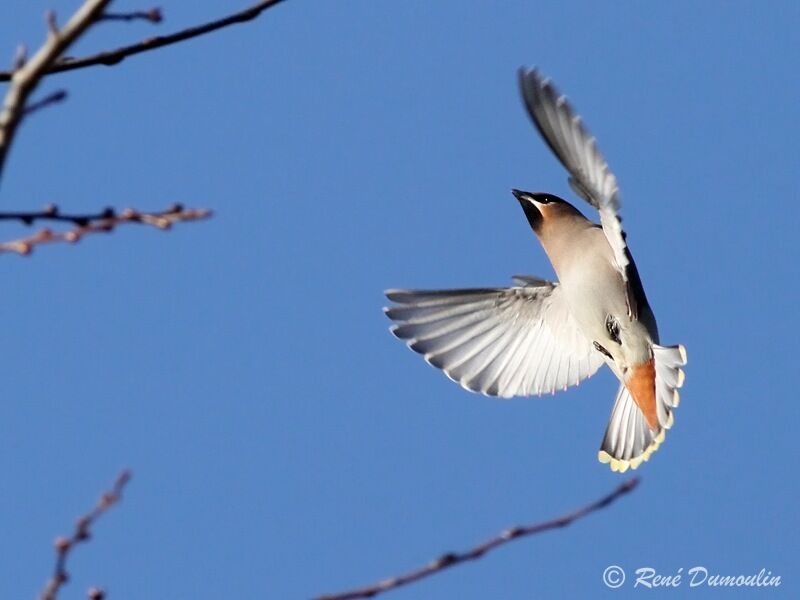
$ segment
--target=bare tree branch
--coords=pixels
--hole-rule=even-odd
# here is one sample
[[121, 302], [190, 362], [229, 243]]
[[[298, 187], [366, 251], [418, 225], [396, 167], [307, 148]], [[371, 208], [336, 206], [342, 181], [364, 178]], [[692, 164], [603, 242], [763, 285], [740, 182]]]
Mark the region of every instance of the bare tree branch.
[[126, 209], [117, 214], [113, 209], [107, 209], [96, 214], [66, 215], [59, 212], [57, 207], [51, 205], [39, 212], [16, 212], [0, 213], [0, 220], [17, 220], [28, 225], [41, 220], [47, 220], [73, 223], [77, 227], [61, 232], [55, 232], [49, 229], [43, 229], [30, 236], [12, 241], [0, 242], [0, 254], [11, 253], [28, 256], [36, 246], [51, 243], [62, 242], [75, 243], [86, 235], [97, 233], [109, 233], [122, 224], [138, 224], [147, 225], [164, 230], [169, 229], [175, 223], [199, 220], [211, 217], [211, 210], [187, 208], [179, 204], [175, 204], [164, 211], [152, 213], [142, 212], [132, 209]]
[[[103, 493], [98, 502], [92, 510], [78, 519], [73, 534], [68, 538], [60, 537], [55, 540], [56, 561], [53, 575], [46, 584], [40, 595], [38, 600], [55, 600], [61, 587], [68, 582], [69, 576], [65, 566], [71, 550], [79, 543], [88, 541], [91, 536], [91, 528], [100, 517], [112, 506], [121, 500], [123, 490], [131, 477], [131, 471], [123, 470], [118, 476], [111, 490]], [[102, 599], [105, 593], [98, 588], [92, 588], [89, 592], [89, 598]]]
[[[264, 11], [284, 1], [285, 0], [262, 0], [253, 5], [240, 11], [212, 21], [185, 29], [163, 36], [150, 37], [134, 44], [80, 58], [71, 58], [65, 57], [50, 65], [46, 74], [57, 73], [99, 65], [110, 66], [118, 64], [127, 57], [181, 42], [213, 32], [233, 25], [247, 22], [255, 19]], [[10, 80], [13, 76], [13, 72], [5, 71], [0, 71], [0, 82]]]
[[[48, 13], [47, 21], [49, 30], [46, 41], [34, 55], [10, 74], [11, 83], [6, 94], [0, 114], [0, 175], [2, 175], [3, 167], [18, 126], [25, 115], [27, 100], [45, 74], [68, 47], [89, 27], [101, 17], [103, 11], [111, 0], [86, 0], [83, 4], [62, 28], [58, 29], [53, 12]], [[21, 64], [23, 59], [19, 58], [17, 62]]]
[[344, 592], [320, 596], [315, 600], [353, 600], [371, 598], [381, 593], [401, 587], [435, 574], [453, 566], [480, 558], [490, 551], [515, 539], [566, 526], [579, 519], [608, 506], [620, 497], [635, 489], [639, 482], [638, 478], [632, 478], [622, 484], [615, 490], [601, 499], [567, 514], [548, 521], [535, 524], [515, 526], [503, 531], [496, 536], [463, 552], [445, 554], [427, 565], [398, 576], [389, 578], [374, 584]]

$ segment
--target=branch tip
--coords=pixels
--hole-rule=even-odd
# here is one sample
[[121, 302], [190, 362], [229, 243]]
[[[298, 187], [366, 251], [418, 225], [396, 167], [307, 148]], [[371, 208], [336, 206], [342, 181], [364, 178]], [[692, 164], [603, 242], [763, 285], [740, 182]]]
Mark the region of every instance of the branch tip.
[[0, 220], [16, 220], [29, 226], [39, 220], [47, 220], [72, 224], [75, 228], [60, 232], [45, 228], [25, 238], [0, 243], [0, 253], [14, 253], [20, 255], [30, 255], [35, 246], [51, 242], [60, 242], [75, 243], [87, 234], [109, 232], [124, 224], [140, 224], [152, 226], [160, 230], [169, 230], [177, 223], [196, 221], [208, 218], [212, 215], [212, 210], [188, 208], [181, 203], [174, 203], [162, 212], [149, 213], [127, 208], [118, 214], [110, 206], [95, 214], [63, 214], [55, 204], [49, 204], [38, 212], [0, 212]]
[[[130, 474], [129, 470], [122, 470], [118, 476], [111, 490], [103, 494], [100, 501], [89, 512], [77, 519], [74, 532], [69, 538], [59, 537], [55, 539], [56, 560], [53, 574], [47, 582], [38, 600], [55, 600], [61, 587], [69, 581], [69, 575], [66, 569], [66, 565], [69, 554], [78, 543], [90, 540], [90, 529], [113, 503], [104, 503], [103, 498], [108, 495], [112, 495], [116, 498], [120, 498], [123, 488], [130, 479]], [[95, 600], [103, 600], [105, 593], [101, 588], [91, 588], [88, 593], [89, 598]]]
[[15, 72], [23, 67], [27, 61], [27, 47], [23, 44], [19, 44], [16, 48], [14, 57], [12, 63], [12, 67], [14, 72]]
[[51, 9], [46, 11], [45, 16], [45, 22], [47, 26], [49, 33], [54, 36], [58, 35], [59, 31], [58, 28], [56, 15], [55, 11]]
[[101, 19], [107, 21], [130, 21], [141, 20], [156, 24], [163, 22], [163, 14], [160, 8], [154, 7], [147, 10], [127, 12], [128, 13], [111, 13], [107, 12], [102, 15]]
[[106, 595], [105, 591], [101, 588], [92, 587], [88, 590], [87, 595], [88, 600], [104, 600]]
[[68, 96], [66, 90], [60, 89], [35, 102], [30, 103], [23, 109], [22, 114], [23, 116], [27, 116], [34, 112], [53, 104], [54, 104], [64, 101]]

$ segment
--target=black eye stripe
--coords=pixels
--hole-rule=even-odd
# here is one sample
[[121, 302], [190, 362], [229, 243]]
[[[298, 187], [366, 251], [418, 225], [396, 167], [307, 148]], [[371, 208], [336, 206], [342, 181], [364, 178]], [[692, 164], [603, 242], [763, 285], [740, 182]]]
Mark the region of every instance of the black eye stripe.
[[553, 194], [544, 192], [528, 192], [516, 189], [512, 189], [513, 195], [520, 201], [525, 200], [543, 205], [563, 203], [567, 202]]

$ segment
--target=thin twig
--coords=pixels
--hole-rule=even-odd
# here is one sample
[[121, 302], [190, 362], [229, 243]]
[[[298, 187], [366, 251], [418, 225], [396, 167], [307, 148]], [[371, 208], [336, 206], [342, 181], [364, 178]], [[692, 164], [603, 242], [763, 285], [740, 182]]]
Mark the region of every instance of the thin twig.
[[111, 0], [86, 0], [65, 25], [59, 30], [52, 12], [47, 19], [49, 31], [46, 41], [36, 53], [21, 66], [11, 73], [9, 78], [11, 82], [5, 97], [0, 115], [0, 175], [2, 175], [3, 167], [17, 128], [25, 114], [27, 100], [45, 74], [68, 47], [93, 23], [98, 20]]
[[64, 101], [67, 97], [67, 93], [66, 90], [57, 90], [37, 101], [28, 103], [24, 110], [24, 115], [28, 116], [32, 113], [37, 111], [50, 105]]
[[153, 8], [148, 10], [128, 12], [129, 13], [109, 13], [107, 12], [102, 15], [102, 20], [111, 21], [132, 21], [141, 20], [153, 23], [161, 23], [163, 19], [162, 11], [158, 8]]
[[[100, 517], [112, 506], [121, 500], [123, 490], [131, 477], [131, 471], [123, 470], [118, 476], [111, 490], [104, 492], [93, 509], [77, 520], [74, 532], [69, 538], [59, 537], [55, 540], [56, 561], [53, 575], [46, 584], [40, 595], [39, 600], [55, 600], [60, 589], [68, 581], [69, 577], [66, 567], [66, 563], [71, 550], [79, 543], [88, 541], [91, 536], [91, 528]], [[99, 599], [103, 597], [102, 591], [97, 588], [91, 588], [101, 592]]]
[[465, 562], [478, 559], [490, 551], [515, 539], [541, 533], [548, 530], [566, 526], [579, 519], [608, 506], [617, 499], [633, 490], [640, 483], [636, 477], [625, 482], [608, 495], [588, 505], [560, 517], [536, 524], [517, 526], [506, 529], [496, 536], [463, 552], [445, 554], [427, 565], [401, 575], [389, 578], [372, 585], [340, 593], [321, 596], [315, 600], [351, 600], [371, 598], [381, 593], [392, 590], [438, 573], [446, 569]]
[[0, 243], [0, 254], [11, 253], [25, 256], [30, 254], [36, 246], [51, 243], [63, 242], [75, 243], [87, 235], [97, 233], [109, 233], [122, 224], [143, 224], [164, 230], [168, 229], [175, 223], [199, 220], [211, 217], [212, 211], [205, 209], [186, 208], [177, 203], [164, 211], [152, 213], [142, 212], [132, 209], [126, 209], [119, 213], [110, 208], [96, 214], [76, 215], [62, 215], [56, 207], [50, 206], [37, 213], [0, 213], [0, 220], [18, 220], [28, 225], [38, 220], [50, 220], [74, 223], [77, 227], [61, 232], [55, 232], [49, 229], [43, 229], [28, 237]]
[[[48, 68], [47, 75], [51, 74], [99, 65], [110, 66], [118, 64], [127, 57], [184, 41], [207, 34], [232, 25], [247, 22], [255, 19], [264, 11], [284, 1], [282, 0], [262, 0], [253, 5], [240, 11], [210, 22], [184, 29], [168, 35], [148, 38], [134, 44], [78, 58], [64, 57]], [[0, 82], [9, 80], [13, 76], [13, 72], [0, 71]]]
[[38, 211], [19, 211], [21, 212], [10, 211], [0, 212], [0, 221], [18, 221], [26, 225], [31, 225], [38, 221], [46, 220], [71, 223], [80, 226], [84, 226], [93, 221], [104, 219], [113, 218], [116, 214], [114, 209], [109, 207], [95, 213], [77, 214], [62, 214], [58, 206], [54, 204], [49, 204]]

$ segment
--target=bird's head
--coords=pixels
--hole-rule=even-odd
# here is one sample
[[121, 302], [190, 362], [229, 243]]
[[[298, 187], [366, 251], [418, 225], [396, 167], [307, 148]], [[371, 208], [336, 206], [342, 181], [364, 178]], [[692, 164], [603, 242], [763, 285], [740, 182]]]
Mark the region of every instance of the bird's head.
[[567, 202], [554, 194], [542, 192], [530, 192], [517, 189], [512, 189], [512, 193], [519, 202], [533, 230], [538, 233], [540, 230], [544, 221], [553, 216], [556, 216], [563, 208], [568, 207], [574, 211], [575, 209]]

